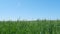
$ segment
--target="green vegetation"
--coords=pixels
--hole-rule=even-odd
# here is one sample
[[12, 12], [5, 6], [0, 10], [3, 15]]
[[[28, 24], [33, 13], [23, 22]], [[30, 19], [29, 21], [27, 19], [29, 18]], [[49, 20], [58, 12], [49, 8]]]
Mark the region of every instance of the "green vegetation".
[[37, 20], [35, 21], [0, 21], [0, 34], [60, 34], [60, 20]]

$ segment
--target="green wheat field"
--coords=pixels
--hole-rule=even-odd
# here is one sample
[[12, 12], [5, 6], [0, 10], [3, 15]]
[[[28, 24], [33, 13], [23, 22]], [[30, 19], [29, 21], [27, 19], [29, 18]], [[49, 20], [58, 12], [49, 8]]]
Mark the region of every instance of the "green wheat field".
[[31, 21], [0, 21], [0, 34], [60, 34], [60, 20], [33, 20]]

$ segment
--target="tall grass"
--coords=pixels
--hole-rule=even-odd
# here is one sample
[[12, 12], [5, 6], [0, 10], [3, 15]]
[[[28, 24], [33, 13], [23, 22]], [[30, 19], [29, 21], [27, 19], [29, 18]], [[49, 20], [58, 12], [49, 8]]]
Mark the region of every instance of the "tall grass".
[[35, 21], [0, 21], [0, 34], [60, 34], [60, 20], [37, 20]]

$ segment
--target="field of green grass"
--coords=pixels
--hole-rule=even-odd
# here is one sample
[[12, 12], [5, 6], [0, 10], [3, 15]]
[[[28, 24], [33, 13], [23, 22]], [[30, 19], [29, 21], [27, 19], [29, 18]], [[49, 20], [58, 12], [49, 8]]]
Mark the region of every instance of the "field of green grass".
[[31, 21], [0, 21], [0, 34], [60, 34], [60, 20], [39, 20], [33, 21], [35, 20]]

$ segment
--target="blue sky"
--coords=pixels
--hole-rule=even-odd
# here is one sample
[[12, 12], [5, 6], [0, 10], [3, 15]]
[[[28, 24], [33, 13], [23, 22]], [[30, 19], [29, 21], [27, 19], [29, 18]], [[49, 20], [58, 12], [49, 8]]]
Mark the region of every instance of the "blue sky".
[[6, 19], [5, 20], [11, 19], [15, 20], [16, 19], [60, 19], [60, 0], [0, 0], [0, 20]]

